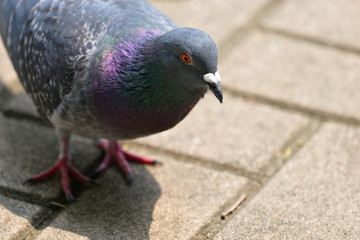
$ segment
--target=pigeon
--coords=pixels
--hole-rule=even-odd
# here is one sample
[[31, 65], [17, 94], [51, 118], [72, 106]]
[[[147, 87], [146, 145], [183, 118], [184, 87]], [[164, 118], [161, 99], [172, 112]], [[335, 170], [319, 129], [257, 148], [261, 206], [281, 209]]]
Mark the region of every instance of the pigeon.
[[95, 172], [100, 173], [106, 170], [114, 160], [130, 184], [134, 176], [128, 161], [154, 165], [156, 160], [135, 155], [124, 150], [119, 141], [133, 139], [161, 132], [170, 129], [183, 120], [209, 89], [219, 101], [224, 101], [220, 83], [221, 79], [217, 69], [218, 51], [214, 40], [206, 33], [198, 29], [179, 27], [168, 17], [144, 0], [0, 0], [0, 32], [14, 67], [26, 92], [32, 99], [41, 118], [54, 127], [59, 138], [59, 156], [55, 164], [50, 169], [27, 180], [28, 183], [35, 183], [50, 178], [57, 172], [61, 173], [62, 187], [68, 201], [74, 200], [70, 184], [70, 177], [85, 184], [95, 184], [95, 182], [82, 174], [73, 166], [69, 153], [69, 140], [72, 132], [99, 139], [98, 145], [105, 152], [104, 159]]

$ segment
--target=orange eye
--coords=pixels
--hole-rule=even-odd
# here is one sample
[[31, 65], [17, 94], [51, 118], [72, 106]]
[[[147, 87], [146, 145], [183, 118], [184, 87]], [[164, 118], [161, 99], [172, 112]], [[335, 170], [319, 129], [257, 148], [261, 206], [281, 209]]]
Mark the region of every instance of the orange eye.
[[184, 53], [183, 54], [182, 52], [181, 57], [182, 62], [187, 64], [191, 62], [190, 56], [188, 54]]

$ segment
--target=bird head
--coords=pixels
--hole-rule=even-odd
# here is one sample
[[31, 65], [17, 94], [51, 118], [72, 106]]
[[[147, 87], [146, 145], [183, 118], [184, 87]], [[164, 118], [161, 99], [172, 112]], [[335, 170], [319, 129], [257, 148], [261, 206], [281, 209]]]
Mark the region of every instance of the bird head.
[[220, 102], [224, 101], [220, 85], [220, 75], [217, 70], [218, 51], [215, 43], [209, 35], [197, 29], [191, 28], [178, 28], [168, 32], [160, 37], [159, 37], [158, 41], [160, 48], [160, 58], [165, 69], [165, 72], [171, 76], [171, 81], [176, 81], [176, 84], [188, 89], [205, 89], [209, 88]]

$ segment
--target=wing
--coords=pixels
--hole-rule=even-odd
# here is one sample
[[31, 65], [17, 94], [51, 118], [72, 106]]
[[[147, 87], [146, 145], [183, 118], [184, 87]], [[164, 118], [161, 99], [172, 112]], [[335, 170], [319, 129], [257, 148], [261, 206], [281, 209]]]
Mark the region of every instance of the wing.
[[[64, 96], [68, 94], [71, 90], [75, 80], [75, 76], [80, 74], [84, 69], [100, 37], [102, 30], [101, 20], [96, 16], [85, 16], [86, 12], [83, 8], [80, 1], [42, 1], [32, 8], [19, 34], [17, 50], [13, 52], [13, 58], [18, 65], [18, 73], [24, 87], [33, 100], [43, 118], [47, 119], [62, 101]], [[92, 21], [85, 21], [91, 19]]]
[[[66, 0], [62, 1], [54, 0], [25, 0], [17, 2], [12, 0], [2, 0], [7, 2], [7, 10], [11, 12], [8, 17], [8, 27], [5, 41], [11, 58], [21, 81], [26, 91], [32, 98], [40, 114], [44, 119], [48, 119], [53, 112], [62, 102], [66, 95], [70, 93], [78, 81], [83, 81], [89, 70], [90, 62], [96, 58], [95, 56], [104, 45], [111, 42], [111, 37], [124, 36], [124, 41], [130, 28], [146, 24], [151, 27], [166, 28], [175, 27], [174, 23], [147, 3], [141, 0]], [[4, 39], [3, 29], [2, 34]]]

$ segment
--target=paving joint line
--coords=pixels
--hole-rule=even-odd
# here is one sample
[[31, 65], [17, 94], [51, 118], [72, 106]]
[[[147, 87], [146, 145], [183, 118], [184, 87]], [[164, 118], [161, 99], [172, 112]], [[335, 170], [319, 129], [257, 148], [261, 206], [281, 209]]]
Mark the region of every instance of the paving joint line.
[[260, 22], [259, 23], [255, 23], [254, 27], [261, 31], [271, 33], [278, 35], [280, 35], [287, 38], [299, 41], [307, 42], [313, 44], [323, 47], [333, 49], [350, 54], [356, 55], [358, 58], [360, 55], [360, 49], [354, 46], [351, 46], [344, 44], [339, 43], [334, 41], [330, 41], [319, 39], [315, 37], [298, 33], [274, 27], [269, 26]]
[[230, 94], [235, 97], [240, 97], [246, 100], [250, 100], [256, 102], [283, 110], [287, 110], [293, 112], [300, 113], [306, 116], [314, 119], [320, 121], [331, 121], [349, 125], [354, 125], [352, 126], [360, 127], [360, 119], [350, 116], [344, 116], [340, 114], [336, 113], [308, 107], [300, 105], [301, 104], [290, 102], [286, 102], [282, 100], [242, 90], [237, 89], [233, 89], [224, 85], [222, 88], [226, 94]]
[[[64, 211], [71, 205], [75, 202], [68, 202], [65, 197], [62, 191], [61, 190], [61, 195], [53, 200], [50, 200], [50, 201], [46, 203], [46, 206], [51, 208], [52, 210], [51, 214], [46, 218], [44, 218], [42, 222], [36, 227], [36, 232], [29, 235], [29, 239], [33, 239], [37, 236], [45, 229]], [[87, 188], [98, 187], [96, 186], [86, 186], [83, 184], [79, 183], [75, 181], [72, 181], [72, 189], [75, 194], [76, 198], [75, 201], [77, 200], [76, 199], [80, 198], [83, 193], [89, 189]], [[89, 175], [92, 170], [97, 166], [99, 161], [102, 156], [99, 156], [89, 164], [86, 167], [84, 171], [85, 175]], [[53, 204], [51, 204], [51, 202], [59, 203], [60, 205], [64, 205], [64, 207], [65, 208], [56, 206]], [[102, 176], [100, 175], [95, 177], [95, 179], [97, 179]]]
[[140, 143], [135, 141], [125, 143], [131, 147], [143, 148], [150, 151], [164, 154], [165, 155], [173, 157], [177, 161], [181, 162], [194, 164], [212, 170], [220, 171], [229, 173], [237, 176], [241, 176], [253, 181], [257, 182], [261, 181], [260, 180], [257, 173], [248, 170], [244, 168], [234, 166], [230, 164], [221, 164], [214, 162], [214, 161], [199, 157], [190, 155], [180, 152], [165, 149], [158, 147], [152, 146], [148, 144], [144, 143]]
[[[249, 171], [244, 168], [238, 167], [228, 164], [220, 164], [203, 158], [190, 155], [175, 151], [169, 150], [164, 149], [159, 147], [155, 147], [149, 144], [132, 141], [122, 141], [131, 146], [142, 147], [155, 152], [161, 152], [167, 155], [169, 155], [180, 161], [185, 162], [193, 163], [213, 169], [220, 171], [225, 171], [236, 175], [240, 175], [255, 181], [258, 181], [256, 173]], [[11, 111], [12, 112], [5, 112], [5, 116], [10, 118], [19, 119], [24, 119], [46, 127], [53, 128], [51, 125], [47, 124], [39, 118], [20, 113], [15, 112]], [[94, 161], [98, 162], [98, 159]]]
[[[166, 155], [174, 157], [177, 161], [181, 161], [198, 165], [211, 169], [219, 171], [223, 171], [240, 176], [247, 178], [249, 182], [239, 193], [247, 192], [251, 189], [257, 189], [253, 186], [259, 185], [259, 180], [255, 175], [257, 174], [236, 168], [232, 166], [222, 165], [188, 155], [167, 150], [145, 144], [136, 142], [125, 142], [130, 147], [138, 147], [146, 149], [151, 151], [164, 153]], [[60, 215], [71, 203], [66, 204], [66, 208], [61, 208], [55, 207], [48, 203], [41, 201], [39, 205], [47, 207], [52, 207], [52, 212], [42, 219], [42, 221], [35, 226], [35, 230], [27, 235], [28, 239], [34, 239]], [[78, 199], [88, 187], [78, 184], [73, 189], [77, 194]], [[220, 220], [221, 213], [233, 202], [228, 200], [220, 210], [219, 210], [214, 217], [215, 218]], [[97, 165], [98, 161], [101, 156], [100, 156], [90, 164], [86, 169], [93, 169], [91, 165]], [[66, 203], [65, 198], [62, 196], [54, 200], [61, 203]], [[236, 193], [235, 198], [239, 195]], [[84, 172], [88, 172], [91, 170], [87, 170]], [[30, 198], [29, 202], [33, 201]]]
[[[49, 226], [50, 226], [52, 222], [56, 220], [58, 216], [68, 209], [68, 207], [74, 202], [67, 202], [67, 201], [63, 195], [62, 191], [60, 196], [53, 201], [51, 202], [54, 202], [60, 205], [64, 205], [64, 207], [60, 207], [56, 206], [50, 202], [45, 205], [52, 210], [51, 213], [46, 216], [46, 217], [42, 218], [42, 221], [37, 224], [37, 226], [32, 226], [36, 229], [30, 233], [26, 236], [26, 239], [34, 239], [44, 230]], [[82, 194], [86, 191], [88, 187], [84, 186], [78, 186], [81, 184], [72, 184], [72, 190], [77, 193], [76, 194], [76, 198], [80, 198]]]
[[47, 203], [53, 201], [53, 199], [49, 199], [43, 198], [39, 195], [37, 194], [33, 194], [24, 192], [14, 189], [8, 187], [0, 186], [0, 194], [9, 198], [37, 205], [39, 206], [51, 208], [51, 207], [52, 206]]
[[[130, 143], [129, 145], [139, 146], [159, 152], [163, 152], [168, 155], [180, 157], [179, 161], [194, 163], [203, 166], [220, 171], [224, 171], [243, 176], [249, 179], [249, 183], [238, 191], [232, 199], [226, 202], [214, 216], [218, 220], [211, 222], [211, 226], [204, 224], [205, 228], [201, 228], [200, 234], [195, 234], [195, 239], [202, 239], [208, 236], [209, 232], [204, 230], [213, 230], [217, 229], [217, 231], [211, 232], [211, 236], [216, 236], [214, 235], [222, 229], [218, 227], [219, 222], [223, 225], [231, 219], [220, 220], [220, 216], [223, 210], [227, 208], [241, 193], [248, 192], [248, 199], [240, 208], [245, 207], [250, 200], [264, 187], [270, 179], [276, 175], [276, 174], [289, 159], [293, 158], [302, 147], [297, 148], [289, 158], [281, 161], [276, 161], [278, 168], [273, 169], [265, 175], [266, 179], [258, 185], [259, 179], [256, 174], [243, 169], [236, 168], [236, 170], [232, 170], [235, 166], [218, 164], [208, 160], [177, 152], [163, 149], [140, 143]], [[357, 126], [360, 126], [360, 120], [314, 109], [306, 108], [296, 104], [288, 103], [278, 100], [269, 98], [259, 95], [245, 92], [237, 93], [240, 97], [254, 99], [266, 105], [292, 111], [299, 112], [316, 119], [329, 121], [334, 121]], [[354, 54], [360, 55], [360, 49], [354, 48], [340, 44], [328, 42], [311, 37], [298, 34], [277, 29], [270, 28], [266, 26], [254, 24], [254, 21], [266, 11], [273, 7], [274, 3], [284, 2], [282, 0], [269, 1], [273, 3], [256, 13], [249, 23], [244, 25], [239, 32], [234, 34], [230, 34], [230, 36], [238, 36], [240, 32], [240, 37], [245, 36], [251, 29], [258, 28], [263, 31], [277, 34], [291, 38], [308, 42]], [[50, 206], [41, 201], [35, 200], [28, 198], [31, 195], [15, 190], [6, 188], [0, 186], [0, 193], [3, 194], [5, 189], [5, 196], [13, 198], [46, 207]], [[3, 111], [4, 115], [17, 118], [27, 119], [38, 122], [44, 122], [40, 119], [26, 115], [17, 114], [16, 112], [9, 112]], [[307, 137], [311, 138], [320, 129], [322, 124], [320, 122], [317, 128], [310, 130]], [[294, 146], [297, 134], [285, 145], [283, 149]], [[48, 217], [43, 223], [51, 219], [50, 223], [66, 209], [58, 209], [55, 218]], [[271, 162], [264, 168], [267, 170], [259, 170], [259, 172], [266, 172], [273, 162]], [[88, 188], [82, 187], [79, 196]], [[223, 88], [228, 92], [233, 91]], [[207, 234], [202, 236], [201, 233]], [[39, 224], [39, 227], [44, 224]], [[42, 124], [46, 126], [50, 125]], [[44, 228], [48, 226], [47, 224]]]
[[29, 114], [20, 113], [16, 111], [4, 109], [3, 108], [0, 112], [1, 113], [6, 117], [21, 120], [26, 120], [37, 123], [37, 124], [41, 124], [43, 126], [53, 128], [53, 126], [47, 123], [39, 117], [28, 115]]
[[271, 11], [285, 1], [283, 0], [270, 0], [264, 4], [256, 11], [249, 18], [245, 23], [237, 27], [217, 45], [219, 45], [220, 55], [224, 59], [231, 51], [233, 49], [234, 43], [239, 44], [240, 40], [241, 41], [248, 36], [250, 31], [255, 30], [253, 29], [257, 27], [258, 18], [259, 19], [264, 15]]
[[236, 212], [245, 207], [246, 207], [249, 201], [257, 192], [260, 188], [260, 184], [256, 182], [250, 180], [245, 186], [237, 191], [235, 195], [223, 204], [212, 216], [208, 224], [203, 225], [194, 235], [191, 239], [194, 240], [213, 239], [216, 234], [233, 218], [234, 213], [230, 215], [224, 219], [221, 218], [222, 213], [231, 206], [238, 200], [240, 195], [241, 197], [245, 192], [247, 197], [246, 201], [241, 204], [236, 211]]
[[[238, 176], [242, 176], [250, 179], [254, 181], [259, 181], [257, 174], [248, 170], [244, 168], [238, 167], [228, 164], [220, 164], [207, 159], [190, 155], [180, 152], [165, 149], [158, 147], [153, 146], [149, 144], [132, 141], [122, 141], [131, 146], [142, 147], [155, 152], [161, 152], [165, 154], [173, 157], [179, 161], [191, 163], [199, 165], [206, 167], [210, 169], [214, 169], [220, 171], [224, 171]], [[53, 128], [51, 125], [47, 124], [39, 118], [35, 117], [29, 116], [25, 114], [14, 112], [11, 111], [11, 114], [6, 113], [6, 117], [17, 119], [23, 119], [28, 120], [45, 127]], [[98, 162], [98, 159], [94, 161]], [[92, 163], [88, 166], [93, 165]]]
[[268, 182], [270, 178], [271, 178], [285, 165], [287, 161], [295, 156], [307, 143], [321, 128], [323, 124], [323, 122], [311, 119], [306, 125], [299, 128], [283, 145], [278, 153], [274, 153], [272, 157], [269, 160], [266, 165], [259, 169], [259, 171], [261, 174], [260, 178], [262, 179], [261, 183]]
[[287, 0], [270, 0], [262, 6], [259, 10], [254, 13], [252, 17], [250, 17], [248, 23], [252, 24], [255, 23], [265, 15], [273, 11], [280, 5], [286, 1]]
[[40, 200], [40, 196], [36, 196], [16, 190], [1, 186], [0, 187], [0, 194], [8, 198], [16, 200], [27, 203], [33, 204], [44, 208], [39, 212], [39, 213], [36, 218], [31, 220], [30, 223], [31, 225], [27, 227], [18, 234], [22, 236], [18, 238], [20, 239], [26, 239], [36, 231], [42, 223], [44, 221], [52, 214], [54, 210], [54, 206], [47, 204], [44, 200]]
[[[241, 209], [246, 207], [251, 201], [267, 184], [280, 170], [286, 163], [296, 155], [316, 133], [320, 130], [323, 123], [315, 120], [310, 120], [309, 123], [304, 126], [299, 128], [297, 132], [292, 135], [285, 143], [281, 148], [280, 152], [284, 152], [285, 149], [292, 148], [293, 150], [291, 154], [285, 158], [282, 154], [280, 155], [275, 154], [269, 159], [269, 163], [263, 168], [258, 171], [261, 172], [266, 171], [268, 173], [262, 177], [262, 181], [259, 182], [251, 181], [238, 191], [236, 195], [225, 203], [212, 217], [209, 224], [203, 225], [197, 232], [192, 239], [194, 240], [203, 239], [213, 239], [216, 235], [234, 216], [234, 214], [229, 215], [226, 219], [222, 220], [220, 219], [221, 213], [234, 203], [241, 195], [245, 193], [248, 199], [242, 204], [239, 207], [236, 211], [238, 212], [242, 210]], [[299, 147], [297, 143], [300, 139], [304, 143]]]
[[43, 220], [31, 233], [30, 232], [28, 236], [26, 236], [26, 239], [30, 240], [34, 239], [47, 227], [64, 211], [67, 209], [65, 208], [58, 208], [58, 210], [54, 210], [45, 218]]
[[[61, 189], [59, 189], [59, 192], [56, 197], [52, 198], [44, 198], [37, 194], [33, 194], [24, 192], [14, 189], [6, 187], [0, 186], [0, 194], [9, 198], [18, 200], [24, 202], [33, 204], [46, 208], [38, 215], [42, 217], [40, 217], [34, 222], [30, 225], [35, 229], [31, 231], [24, 231], [24, 238], [29, 239], [33, 239], [40, 234], [42, 230], [49, 226], [58, 216], [72, 204], [66, 200], [64, 195]], [[76, 198], [80, 198], [81, 196], [89, 187], [75, 181], [72, 181], [72, 189], [75, 194]], [[92, 172], [98, 165], [100, 161], [103, 156], [101, 154], [88, 164], [86, 166], [84, 171], [86, 175], [90, 175]], [[30, 117], [31, 121], [35, 121], [33, 120], [36, 119], [35, 123], [43, 126], [52, 127], [39, 119], [33, 118], [35, 117]], [[23, 118], [23, 115], [20, 114], [15, 116], [15, 118]], [[102, 175], [98, 175], [93, 179], [98, 179]], [[64, 208], [59, 206], [63, 205]], [[93, 187], [98, 187], [96, 186], [90, 186]], [[57, 203], [58, 205], [52, 204]]]
[[[34, 204], [45, 208], [39, 214], [40, 217], [34, 222], [31, 222], [31, 226], [35, 229], [29, 231], [25, 230], [22, 239], [34, 239], [38, 235], [47, 227], [65, 210], [72, 204], [65, 199], [64, 193], [60, 190], [58, 195], [54, 198], [44, 199], [43, 200], [41, 196], [22, 192], [18, 190], [0, 186], [0, 194], [9, 198], [17, 200], [28, 203]], [[88, 187], [76, 182], [72, 182], [72, 189], [76, 193], [77, 199], [81, 196], [83, 192], [87, 190]], [[86, 169], [90, 169], [92, 164], [93, 165], [98, 162], [95, 161]], [[65, 207], [60, 207], [61, 204]], [[52, 204], [57, 203], [58, 205]]]

